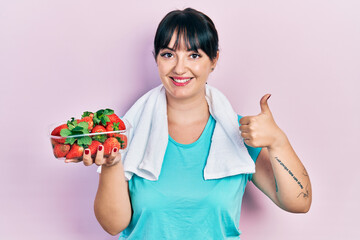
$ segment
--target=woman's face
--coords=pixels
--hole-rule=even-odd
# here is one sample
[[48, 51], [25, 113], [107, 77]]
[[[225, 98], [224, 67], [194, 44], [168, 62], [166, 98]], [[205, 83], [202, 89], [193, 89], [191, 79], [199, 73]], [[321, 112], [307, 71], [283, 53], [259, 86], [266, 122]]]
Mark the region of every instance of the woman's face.
[[160, 77], [169, 97], [172, 97], [178, 99], [184, 99], [194, 97], [200, 94], [205, 94], [204, 88], [209, 75], [215, 67], [219, 55], [218, 53], [215, 60], [211, 61], [209, 57], [199, 48], [198, 52], [192, 51], [188, 51], [185, 45], [184, 39], [180, 36], [178, 49], [173, 49], [176, 39], [176, 32], [175, 32], [167, 48], [160, 50], [156, 60]]

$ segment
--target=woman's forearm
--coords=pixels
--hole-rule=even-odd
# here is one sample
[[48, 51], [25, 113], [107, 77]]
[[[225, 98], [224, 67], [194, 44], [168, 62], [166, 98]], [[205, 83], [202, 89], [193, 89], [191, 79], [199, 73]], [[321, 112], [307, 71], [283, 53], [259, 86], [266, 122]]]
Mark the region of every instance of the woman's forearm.
[[288, 139], [284, 133], [272, 146], [268, 147], [269, 155], [275, 178], [276, 192], [280, 207], [291, 212], [307, 212], [310, 208], [312, 197], [311, 183], [310, 182], [309, 176], [304, 166], [293, 149]]
[[121, 162], [113, 166], [109, 167], [102, 165], [102, 170], [99, 179], [99, 185], [94, 204], [94, 209], [96, 217], [100, 224], [104, 229], [104, 230], [113, 235], [117, 234], [127, 227], [130, 222], [132, 214], [132, 210], [131, 205], [129, 194], [128, 184], [125, 179], [124, 174], [123, 166]]

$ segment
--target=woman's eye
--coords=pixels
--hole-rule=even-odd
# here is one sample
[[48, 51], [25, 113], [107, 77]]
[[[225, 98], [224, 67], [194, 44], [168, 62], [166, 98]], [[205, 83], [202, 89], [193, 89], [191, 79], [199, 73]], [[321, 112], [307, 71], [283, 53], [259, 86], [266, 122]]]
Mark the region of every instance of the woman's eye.
[[198, 54], [191, 54], [191, 58], [196, 59], [197, 58], [199, 58], [202, 57]]
[[172, 54], [170, 53], [162, 53], [161, 56], [167, 58], [173, 57], [172, 56]]

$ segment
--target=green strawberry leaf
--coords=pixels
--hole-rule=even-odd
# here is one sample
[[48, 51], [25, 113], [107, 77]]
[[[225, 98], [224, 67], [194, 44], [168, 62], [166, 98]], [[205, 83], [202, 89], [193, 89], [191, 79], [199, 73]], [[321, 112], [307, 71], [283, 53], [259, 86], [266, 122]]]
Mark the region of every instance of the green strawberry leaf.
[[67, 124], [68, 128], [70, 131], [77, 126], [77, 123], [74, 117], [72, 117], [71, 120], [67, 121]]
[[86, 122], [80, 122], [77, 127], [80, 127], [87, 130], [89, 126], [90, 125]]
[[72, 135], [82, 134], [84, 129], [82, 126], [76, 126], [72, 131], [73, 134]]
[[88, 136], [84, 136], [86, 137], [80, 137], [77, 139], [77, 143], [78, 145], [83, 147], [86, 148], [90, 145], [91, 145], [92, 141], [92, 139]]
[[[91, 137], [87, 136], [81, 137], [69, 137], [68, 136], [80, 135], [87, 134], [89, 133], [88, 129], [89, 125], [87, 122], [83, 122], [77, 123], [78, 120], [75, 120], [75, 118], [71, 118], [71, 120], [67, 121], [67, 123], [68, 129], [62, 129], [60, 133], [61, 136], [66, 137], [68, 137], [65, 142], [67, 144], [73, 145], [77, 140], [79, 146], [80, 144], [82, 147], [86, 147], [91, 144], [92, 140]], [[87, 113], [91, 113], [89, 112], [85, 112], [84, 114]]]
[[107, 138], [106, 134], [100, 134], [102, 135], [97, 135], [93, 136], [93, 140], [100, 141], [98, 142], [104, 143]]
[[120, 122], [116, 122], [114, 123], [113, 124], [113, 131], [118, 131], [119, 130], [119, 126]]
[[114, 114], [114, 110], [110, 109], [105, 109], [104, 114], [105, 115], [110, 115]]
[[73, 130], [75, 126], [71, 124], [68, 124], [68, 128], [71, 132]]
[[125, 148], [125, 141], [123, 140], [119, 137], [115, 137], [118, 141], [120, 144], [120, 148], [123, 149]]
[[101, 110], [97, 111], [94, 115], [93, 120], [95, 125], [96, 125], [100, 124], [102, 115], [103, 115], [104, 110]]
[[73, 128], [72, 131], [82, 131], [83, 129], [83, 127], [81, 126], [77, 126]]
[[110, 115], [114, 113], [115, 112], [111, 109], [99, 109], [94, 115], [93, 120], [95, 125], [101, 124], [105, 126], [108, 123], [106, 122], [110, 122], [110, 120], [107, 115]]
[[110, 120], [108, 116], [104, 116], [101, 118], [101, 122], [105, 127], [108, 121], [109, 123], [110, 121]]
[[68, 129], [63, 129], [60, 131], [60, 135], [63, 137], [66, 137], [70, 135], [71, 135], [71, 131]]
[[99, 110], [96, 112], [97, 116], [102, 116], [104, 114], [104, 110], [102, 109], [100, 110]]
[[101, 121], [98, 117], [94, 115], [93, 119], [94, 125], [99, 125]]
[[65, 144], [68, 144], [73, 145], [75, 143], [76, 139], [72, 137], [71, 138], [67, 138], [65, 141]]
[[86, 111], [82, 114], [82, 118], [89, 116], [94, 113], [87, 111]]

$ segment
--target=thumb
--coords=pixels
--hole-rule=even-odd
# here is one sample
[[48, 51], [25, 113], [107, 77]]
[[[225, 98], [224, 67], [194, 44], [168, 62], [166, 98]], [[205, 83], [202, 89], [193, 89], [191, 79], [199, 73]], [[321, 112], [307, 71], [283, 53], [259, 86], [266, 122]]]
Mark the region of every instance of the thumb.
[[261, 113], [271, 113], [270, 109], [268, 105], [267, 100], [270, 98], [271, 94], [267, 94], [263, 96], [260, 101]]

